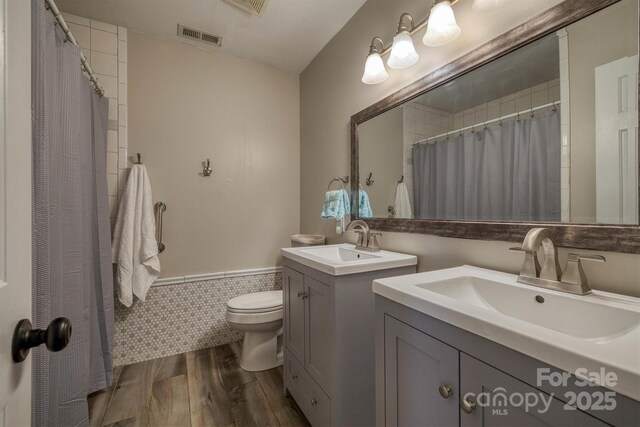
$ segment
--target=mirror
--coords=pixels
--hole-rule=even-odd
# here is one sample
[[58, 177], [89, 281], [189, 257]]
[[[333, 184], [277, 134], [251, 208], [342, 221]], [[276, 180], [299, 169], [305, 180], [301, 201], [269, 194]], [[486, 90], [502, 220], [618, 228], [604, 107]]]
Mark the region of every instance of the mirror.
[[561, 28], [483, 65], [357, 123], [358, 158], [357, 163], [361, 189], [368, 194], [374, 218], [592, 224], [639, 224], [638, 145], [638, 0], [623, 0]]

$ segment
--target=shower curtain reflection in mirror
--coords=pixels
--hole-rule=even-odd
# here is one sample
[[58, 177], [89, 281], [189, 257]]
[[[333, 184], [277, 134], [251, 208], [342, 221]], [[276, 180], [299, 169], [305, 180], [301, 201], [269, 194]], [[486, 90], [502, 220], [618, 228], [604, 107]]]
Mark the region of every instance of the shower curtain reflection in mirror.
[[548, 111], [474, 131], [439, 139], [434, 142], [417, 144], [413, 148], [413, 166], [415, 217], [425, 219], [559, 222], [561, 218], [561, 175], [561, 139], [559, 111]]

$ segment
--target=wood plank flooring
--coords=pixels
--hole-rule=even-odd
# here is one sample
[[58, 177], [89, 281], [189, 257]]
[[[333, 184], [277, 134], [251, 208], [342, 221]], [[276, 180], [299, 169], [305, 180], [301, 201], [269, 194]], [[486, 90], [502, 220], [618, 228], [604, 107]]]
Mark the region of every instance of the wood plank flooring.
[[113, 385], [89, 396], [90, 425], [114, 427], [170, 427], [295, 426], [309, 426], [308, 422], [294, 401], [283, 395], [282, 367], [255, 373], [243, 371], [239, 366], [240, 343], [221, 346], [115, 368]]

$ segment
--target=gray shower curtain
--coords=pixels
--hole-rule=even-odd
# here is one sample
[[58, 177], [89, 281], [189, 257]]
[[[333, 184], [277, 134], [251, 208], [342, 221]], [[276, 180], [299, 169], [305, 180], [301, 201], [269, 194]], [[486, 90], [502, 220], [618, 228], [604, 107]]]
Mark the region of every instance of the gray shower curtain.
[[33, 350], [33, 424], [37, 426], [65, 426], [88, 425], [87, 395], [112, 383], [111, 353], [113, 338], [113, 288], [106, 175], [106, 145], [108, 121], [108, 101], [95, 93], [81, 71], [79, 48], [66, 41], [62, 30], [54, 24], [54, 16], [44, 8], [44, 0], [32, 0], [32, 94], [33, 128], [33, 318], [35, 327], [45, 328], [52, 319], [62, 316], [69, 318], [72, 324], [72, 335], [68, 347], [58, 353], [50, 353], [42, 346]]
[[559, 112], [544, 112], [528, 118], [493, 126], [483, 130], [456, 136], [433, 143], [416, 145], [413, 149], [414, 207], [416, 218], [462, 220], [519, 221], [560, 221], [560, 209], [561, 203], [560, 180], [561, 138]]

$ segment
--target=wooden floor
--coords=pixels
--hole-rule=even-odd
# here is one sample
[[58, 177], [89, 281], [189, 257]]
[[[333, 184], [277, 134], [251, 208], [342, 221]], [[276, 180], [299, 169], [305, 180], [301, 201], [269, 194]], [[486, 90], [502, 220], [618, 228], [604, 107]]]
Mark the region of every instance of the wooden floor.
[[245, 372], [239, 367], [240, 343], [226, 345], [139, 363], [114, 369], [114, 383], [110, 388], [89, 395], [90, 426], [190, 426], [194, 427], [209, 426], [309, 426], [308, 422], [293, 400], [283, 395], [282, 367], [262, 372]]

